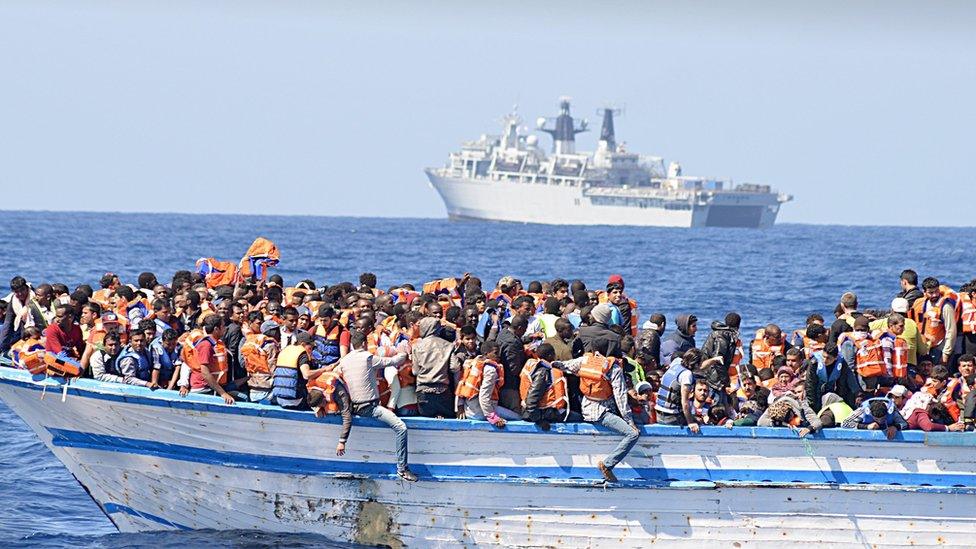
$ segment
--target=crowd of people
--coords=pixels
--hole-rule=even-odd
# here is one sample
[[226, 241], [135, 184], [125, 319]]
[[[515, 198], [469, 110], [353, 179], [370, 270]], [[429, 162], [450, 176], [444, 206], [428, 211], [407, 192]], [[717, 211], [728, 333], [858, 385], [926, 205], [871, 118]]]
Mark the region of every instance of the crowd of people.
[[679, 314], [669, 335], [665, 315], [654, 312], [641, 324], [636, 301], [627, 295], [623, 278], [615, 274], [594, 290], [579, 280], [522, 281], [508, 275], [489, 287], [472, 275], [378, 289], [375, 275], [363, 272], [358, 282], [323, 287], [308, 279], [287, 286], [281, 277], [256, 268], [228, 276], [228, 269], [205, 260], [196, 272], [178, 271], [167, 285], [146, 271], [132, 285], [107, 272], [97, 286], [32, 285], [19, 275], [10, 282], [11, 293], [0, 304], [0, 350], [15, 366], [39, 375], [90, 377], [100, 381], [219, 396], [229, 405], [244, 401], [343, 417], [336, 454], [344, 454], [354, 415], [373, 417], [394, 429], [400, 477], [416, 481], [408, 466], [406, 416], [483, 420], [502, 430], [512, 420], [531, 421], [545, 431], [557, 422], [592, 422], [623, 435], [619, 445], [598, 465], [606, 481], [615, 482], [614, 468], [636, 444], [643, 424], [681, 425], [696, 434], [702, 425], [787, 427], [801, 436], [829, 427], [884, 430], [891, 439], [901, 430], [972, 430], [976, 412], [976, 280], [955, 291], [928, 277], [919, 285], [915, 271], [903, 271], [900, 291], [886, 310], [862, 310], [854, 293], [843, 293], [830, 321], [815, 313], [793, 332], [771, 323], [749, 338], [740, 333], [741, 317], [734, 311], [711, 323], [708, 335], [702, 339], [695, 314]]

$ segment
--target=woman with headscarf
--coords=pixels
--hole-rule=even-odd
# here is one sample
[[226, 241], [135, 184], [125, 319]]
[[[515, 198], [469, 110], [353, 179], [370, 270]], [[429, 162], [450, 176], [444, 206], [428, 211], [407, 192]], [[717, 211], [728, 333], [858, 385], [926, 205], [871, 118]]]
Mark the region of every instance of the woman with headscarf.
[[803, 399], [803, 387], [801, 381], [797, 379], [795, 373], [791, 367], [784, 365], [779, 368], [776, 373], [776, 381], [770, 389], [770, 402], [786, 394], [790, 394], [799, 399]]

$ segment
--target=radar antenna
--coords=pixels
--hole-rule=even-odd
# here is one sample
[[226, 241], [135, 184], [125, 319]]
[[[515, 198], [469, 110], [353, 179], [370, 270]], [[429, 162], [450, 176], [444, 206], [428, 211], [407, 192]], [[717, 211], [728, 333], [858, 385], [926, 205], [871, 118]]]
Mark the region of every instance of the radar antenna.
[[588, 130], [588, 122], [584, 119], [577, 124], [570, 113], [570, 97], [563, 96], [559, 98], [560, 108], [560, 114], [555, 117], [537, 119], [537, 129], [549, 134], [553, 139], [553, 153], [558, 154], [575, 154], [575, 135]]

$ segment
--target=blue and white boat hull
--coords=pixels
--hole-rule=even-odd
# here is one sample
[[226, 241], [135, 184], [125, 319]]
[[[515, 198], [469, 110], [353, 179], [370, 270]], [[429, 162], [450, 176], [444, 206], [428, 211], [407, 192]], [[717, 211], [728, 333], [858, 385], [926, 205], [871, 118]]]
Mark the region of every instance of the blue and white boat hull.
[[372, 420], [357, 419], [344, 457], [333, 453], [340, 427], [338, 418], [316, 419], [312, 414], [250, 404], [224, 405], [220, 399], [82, 380], [72, 381], [65, 392], [62, 380], [32, 378], [27, 372], [0, 367], [0, 398], [22, 417], [87, 490], [122, 532], [168, 529], [253, 529], [274, 532], [308, 532], [357, 543], [413, 547], [474, 545], [595, 547], [605, 545], [635, 547], [658, 542], [699, 547], [701, 542], [774, 546], [823, 544], [972, 546], [976, 529], [976, 435], [969, 433], [906, 433], [890, 442], [881, 433], [834, 430], [805, 441], [784, 429], [711, 428], [696, 436], [674, 427], [648, 427], [632, 454], [617, 468], [620, 485], [605, 487], [595, 466], [616, 443], [617, 436], [589, 425], [559, 425], [544, 433], [531, 424], [513, 422], [502, 432], [483, 422], [409, 419], [411, 467], [422, 479], [408, 484], [394, 477], [393, 432]]

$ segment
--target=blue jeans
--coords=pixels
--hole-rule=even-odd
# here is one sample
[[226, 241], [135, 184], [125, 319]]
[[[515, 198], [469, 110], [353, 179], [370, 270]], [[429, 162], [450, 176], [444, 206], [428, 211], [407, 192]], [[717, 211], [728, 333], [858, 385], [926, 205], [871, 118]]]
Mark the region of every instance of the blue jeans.
[[407, 459], [408, 455], [408, 437], [407, 428], [404, 422], [388, 409], [379, 405], [370, 405], [372, 406], [362, 408], [356, 411], [357, 415], [374, 418], [387, 425], [392, 428], [395, 434], [395, 439], [397, 458], [397, 471], [401, 472], [408, 469]]
[[607, 412], [603, 414], [599, 422], [603, 426], [624, 436], [616, 448], [608, 457], [603, 460], [604, 465], [608, 468], [613, 468], [623, 459], [636, 444], [639, 436], [639, 431], [631, 427], [629, 423], [614, 413]]

